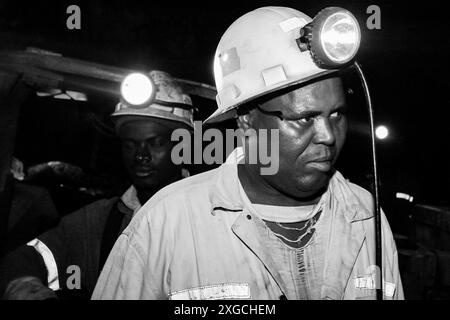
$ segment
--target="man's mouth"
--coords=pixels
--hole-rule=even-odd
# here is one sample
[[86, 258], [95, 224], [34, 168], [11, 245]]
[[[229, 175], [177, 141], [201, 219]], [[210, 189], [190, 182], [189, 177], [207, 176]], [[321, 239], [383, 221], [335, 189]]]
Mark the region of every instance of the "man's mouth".
[[148, 177], [156, 173], [156, 170], [150, 169], [138, 169], [136, 170], [135, 171], [135, 175], [140, 178], [143, 178]]
[[312, 168], [314, 168], [318, 170], [324, 172], [329, 172], [332, 166], [331, 161], [312, 161], [307, 163], [307, 165]]
[[332, 162], [333, 158], [332, 156], [326, 156], [324, 157], [320, 157], [312, 160], [307, 163], [307, 166], [311, 167], [323, 172], [327, 172], [331, 170], [332, 166]]

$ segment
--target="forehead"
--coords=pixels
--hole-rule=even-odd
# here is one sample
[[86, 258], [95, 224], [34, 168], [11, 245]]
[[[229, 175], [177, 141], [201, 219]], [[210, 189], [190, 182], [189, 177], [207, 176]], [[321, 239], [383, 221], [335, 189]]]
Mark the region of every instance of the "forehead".
[[132, 120], [125, 123], [120, 127], [118, 132], [119, 136], [123, 139], [144, 140], [150, 138], [150, 137], [163, 136], [170, 134], [171, 130], [163, 125], [152, 119], [144, 119], [142, 120]]
[[345, 96], [342, 81], [339, 77], [333, 77], [316, 82], [300, 88], [298, 88], [279, 96], [267, 102], [266, 101], [267, 107], [280, 110], [280, 105], [283, 110], [297, 112], [308, 110], [321, 111], [325, 111], [339, 106], [340, 105], [345, 104]]

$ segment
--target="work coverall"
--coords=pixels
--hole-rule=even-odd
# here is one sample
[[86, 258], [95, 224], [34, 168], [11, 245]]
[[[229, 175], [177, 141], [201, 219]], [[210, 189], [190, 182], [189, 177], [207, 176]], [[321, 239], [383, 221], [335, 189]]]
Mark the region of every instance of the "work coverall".
[[[265, 235], [260, 230], [261, 222], [245, 204], [239, 191], [237, 164], [243, 157], [242, 148], [236, 148], [221, 167], [175, 183], [161, 190], [141, 208], [116, 242], [101, 274], [93, 294], [92, 299], [215, 299], [227, 298], [240, 299], [296, 299], [295, 295], [287, 289], [286, 279], [281, 276], [271, 255], [263, 245]], [[320, 299], [376, 299], [376, 281], [373, 200], [371, 194], [362, 188], [345, 180], [337, 170], [330, 181], [323, 215], [330, 215], [331, 227], [326, 250], [322, 285], [320, 289]], [[403, 299], [403, 291], [398, 267], [397, 250], [386, 218], [382, 213], [382, 236], [384, 299]]]

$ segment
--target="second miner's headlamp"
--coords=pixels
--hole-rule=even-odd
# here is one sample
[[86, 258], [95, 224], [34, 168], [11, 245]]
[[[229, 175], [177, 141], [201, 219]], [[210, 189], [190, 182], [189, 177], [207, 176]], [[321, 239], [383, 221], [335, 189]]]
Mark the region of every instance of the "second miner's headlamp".
[[150, 102], [155, 99], [156, 91], [155, 85], [150, 77], [144, 74], [140, 73], [131, 73], [124, 78], [121, 85], [121, 95], [124, 102], [130, 105], [134, 108], [142, 108], [147, 107]]
[[338, 68], [347, 64], [354, 58], [359, 48], [361, 37], [361, 33], [359, 25], [355, 17], [347, 10], [337, 7], [329, 7], [322, 10], [314, 17], [313, 21], [309, 23], [300, 29], [300, 37], [296, 40], [301, 51], [310, 51], [313, 60], [319, 68], [328, 69]]
[[[147, 107], [153, 103], [157, 103], [158, 105], [189, 110], [198, 110], [191, 104], [180, 100], [179, 102], [173, 101], [170, 102], [161, 100], [157, 98], [157, 86], [150, 76], [139, 72], [135, 72], [126, 76], [121, 83], [121, 101], [134, 109], [141, 109]], [[180, 96], [179, 99], [183, 99]]]

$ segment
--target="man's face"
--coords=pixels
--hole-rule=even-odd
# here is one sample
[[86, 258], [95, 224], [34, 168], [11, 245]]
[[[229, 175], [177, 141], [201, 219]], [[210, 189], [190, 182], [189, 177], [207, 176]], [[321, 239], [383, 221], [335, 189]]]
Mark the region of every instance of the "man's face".
[[150, 118], [144, 118], [127, 122], [120, 127], [119, 134], [121, 141], [123, 163], [132, 182], [137, 189], [150, 190], [158, 189], [179, 178], [180, 172], [180, 168], [173, 164], [171, 160], [171, 150], [173, 145], [170, 139], [172, 130], [155, 120]]
[[267, 111], [281, 111], [284, 119], [262, 112], [257, 109], [251, 111], [249, 117], [251, 127], [255, 129], [279, 129], [279, 172], [274, 175], [261, 176], [267, 183], [277, 190], [292, 197], [299, 198], [314, 196], [327, 185], [332, 174], [333, 167], [345, 141], [347, 128], [347, 120], [345, 115], [346, 103], [342, 83], [339, 78], [329, 78], [295, 90], [260, 104], [260, 109]]

